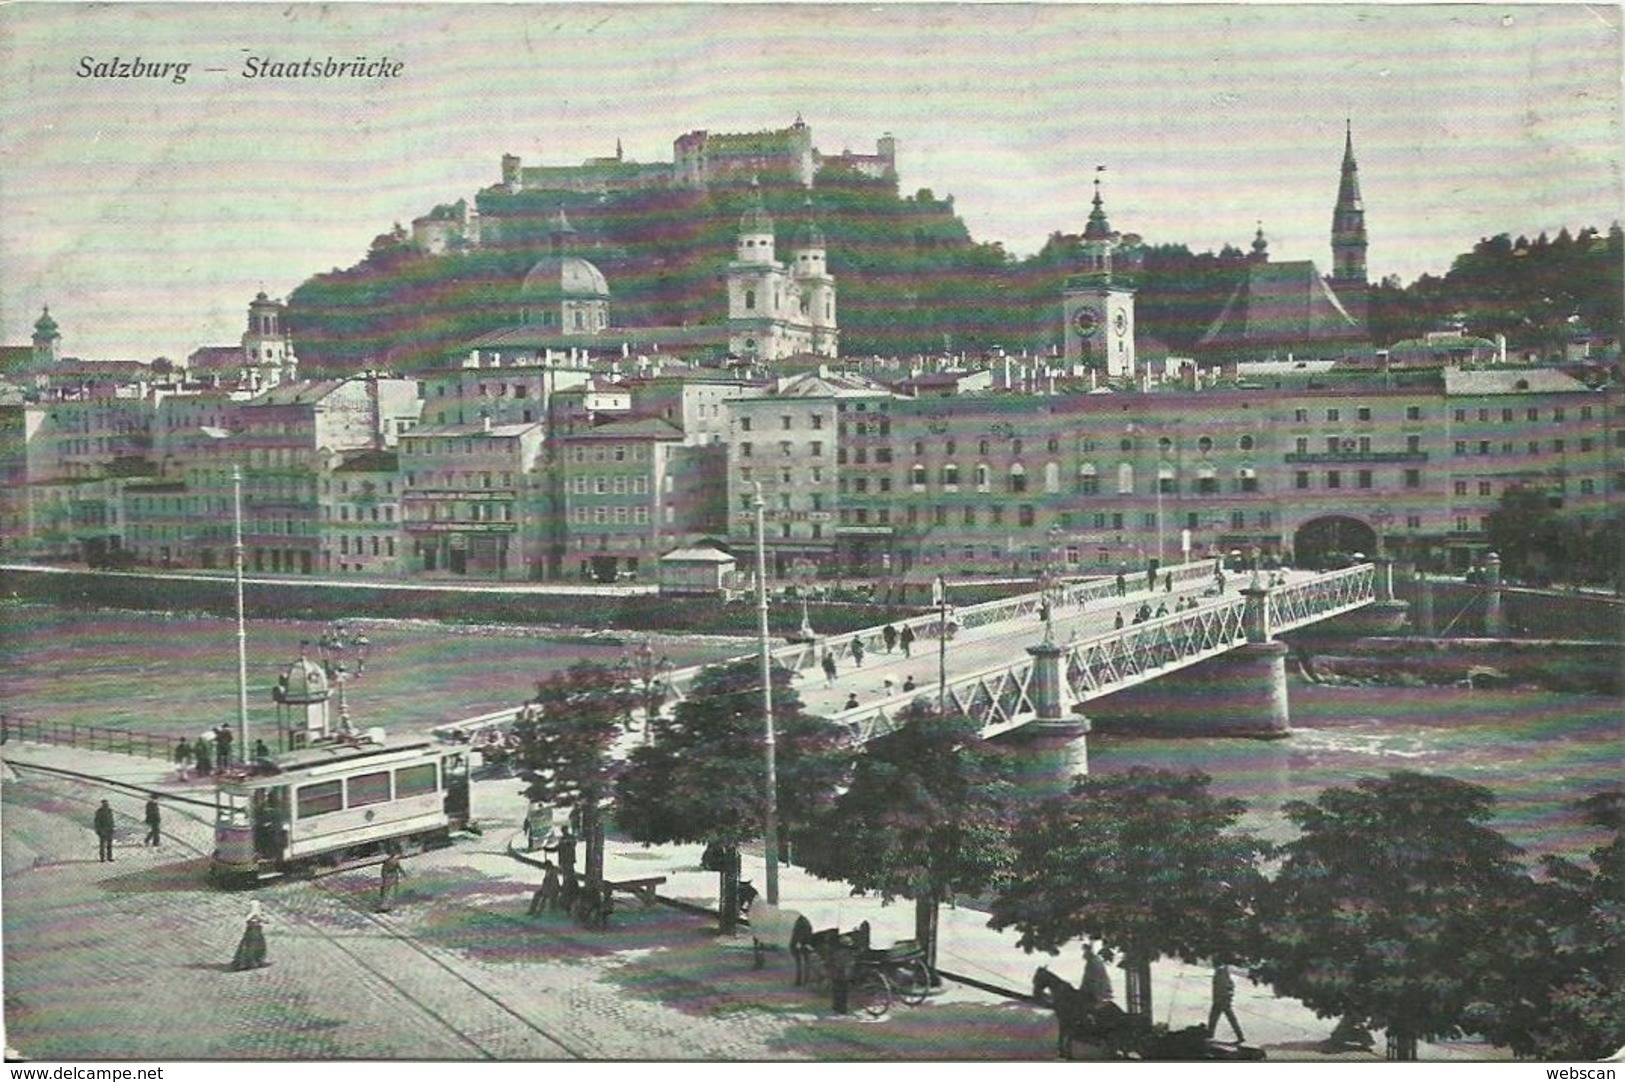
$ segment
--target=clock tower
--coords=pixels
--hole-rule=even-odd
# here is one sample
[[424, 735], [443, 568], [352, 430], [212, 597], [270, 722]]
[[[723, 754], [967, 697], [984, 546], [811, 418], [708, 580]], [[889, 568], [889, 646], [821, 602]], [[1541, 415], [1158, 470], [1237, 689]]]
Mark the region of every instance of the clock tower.
[[1062, 293], [1064, 357], [1069, 367], [1084, 366], [1110, 378], [1133, 378], [1135, 371], [1133, 288], [1114, 277], [1113, 260], [1123, 237], [1111, 229], [1104, 212], [1097, 169], [1092, 208], [1082, 239], [1080, 265], [1067, 277]]

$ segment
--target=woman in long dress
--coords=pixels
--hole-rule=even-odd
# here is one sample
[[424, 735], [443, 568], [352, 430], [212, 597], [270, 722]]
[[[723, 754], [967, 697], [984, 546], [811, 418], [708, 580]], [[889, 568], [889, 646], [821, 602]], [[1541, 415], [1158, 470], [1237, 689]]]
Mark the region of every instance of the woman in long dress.
[[265, 921], [259, 901], [253, 901], [247, 916], [245, 929], [231, 964], [233, 970], [239, 971], [268, 965], [267, 956], [267, 946], [263, 930]]

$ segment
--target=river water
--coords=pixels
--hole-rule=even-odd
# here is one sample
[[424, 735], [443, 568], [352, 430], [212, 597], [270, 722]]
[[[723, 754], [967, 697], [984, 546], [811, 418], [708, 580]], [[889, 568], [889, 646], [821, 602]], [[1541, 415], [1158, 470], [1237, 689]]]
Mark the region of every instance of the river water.
[[[1488, 787], [1498, 798], [1495, 826], [1533, 856], [1553, 852], [1580, 858], [1602, 838], [1573, 814], [1572, 802], [1620, 783], [1625, 771], [1625, 704], [1618, 698], [1509, 689], [1331, 687], [1291, 678], [1290, 697], [1293, 732], [1280, 740], [1160, 738], [1147, 729], [1091, 734], [1087, 739], [1088, 768], [1095, 774], [1121, 773], [1133, 766], [1201, 771], [1212, 777], [1214, 790], [1250, 806], [1243, 824], [1276, 841], [1293, 836], [1279, 806], [1290, 799], [1312, 800], [1322, 789], [1400, 769], [1445, 774]], [[30, 604], [0, 609], [0, 708], [13, 715], [180, 735], [236, 720], [236, 636], [232, 621], [141, 613], [74, 611]], [[623, 643], [533, 629], [455, 627], [408, 621], [356, 621], [371, 642], [367, 665], [346, 691], [355, 723], [410, 731], [515, 705], [533, 693], [535, 681], [582, 658], [612, 665], [625, 654]], [[269, 692], [277, 676], [324, 625], [257, 619], [248, 625], [250, 720], [256, 731], [267, 731], [277, 720]], [[677, 667], [750, 652], [739, 639], [660, 637], [653, 648]]]

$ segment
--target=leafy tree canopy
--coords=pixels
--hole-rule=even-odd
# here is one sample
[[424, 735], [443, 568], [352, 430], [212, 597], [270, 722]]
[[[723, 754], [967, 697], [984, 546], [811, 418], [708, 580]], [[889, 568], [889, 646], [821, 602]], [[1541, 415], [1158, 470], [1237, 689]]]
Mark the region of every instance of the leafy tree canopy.
[[633, 705], [630, 693], [619, 673], [598, 663], [580, 662], [537, 683], [537, 694], [513, 727], [520, 742], [519, 763], [527, 783], [525, 794], [531, 800], [559, 806], [572, 806], [592, 794], [605, 792], [615, 768], [609, 754]]
[[1139, 961], [1170, 954], [1188, 961], [1241, 955], [1248, 908], [1260, 878], [1254, 865], [1264, 845], [1235, 824], [1246, 808], [1241, 802], [1212, 795], [1207, 775], [1135, 768], [1123, 775], [1079, 777], [1068, 795], [1043, 802], [1019, 821], [1014, 835], [1015, 857], [1009, 883], [1000, 889], [992, 906], [991, 927], [1017, 929], [1023, 949], [1055, 952], [1067, 942], [1084, 937], [1103, 939]]
[[[688, 697], [675, 705], [670, 715], [652, 719], [652, 743], [634, 749], [616, 785], [618, 823], [633, 839], [651, 843], [717, 841], [734, 845], [762, 835], [765, 803], [765, 739], [758, 662], [748, 659], [707, 668], [697, 676]], [[832, 798], [851, 758], [843, 728], [806, 714], [786, 668], [772, 667], [778, 807], [785, 822], [809, 819]]]
[[960, 714], [942, 718], [921, 701], [907, 708], [896, 731], [869, 741], [858, 758], [850, 784], [800, 849], [803, 864], [813, 874], [881, 894], [887, 901], [899, 896], [930, 900], [986, 889], [1007, 866], [1010, 846], [1009, 804], [1011, 793], [1006, 757], [982, 741], [978, 724]]
[[1497, 965], [1504, 916], [1527, 882], [1516, 860], [1518, 849], [1485, 824], [1495, 799], [1488, 789], [1449, 778], [1400, 771], [1384, 778], [1362, 779], [1353, 788], [1326, 789], [1313, 803], [1290, 801], [1283, 810], [1302, 834], [1281, 848], [1284, 858], [1277, 876], [1261, 894], [1258, 903], [1259, 957], [1253, 975], [1272, 984], [1277, 993], [1298, 998], [1322, 1017], [1353, 1015], [1411, 1040], [1460, 1036], [1468, 1004], [1481, 997]]

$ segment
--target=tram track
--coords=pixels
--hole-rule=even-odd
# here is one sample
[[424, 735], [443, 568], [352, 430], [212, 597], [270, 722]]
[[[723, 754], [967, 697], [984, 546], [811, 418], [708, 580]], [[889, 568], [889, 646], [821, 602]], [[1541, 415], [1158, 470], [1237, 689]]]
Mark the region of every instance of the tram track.
[[[369, 940], [407, 951], [438, 970], [475, 998], [509, 1020], [509, 1024], [540, 1039], [572, 1059], [583, 1060], [591, 1058], [587, 1051], [544, 1029], [477, 983], [436, 951], [391, 925], [383, 916], [360, 907], [315, 876], [305, 877], [304, 884], [372, 926], [380, 935]], [[336, 935], [305, 915], [296, 913], [297, 918], [328, 946], [351, 961], [356, 966], [468, 1048], [476, 1058], [494, 1060], [502, 1057], [488, 1043], [469, 1031], [471, 1027], [488, 1030], [489, 1026], [472, 1027], [460, 1026], [377, 963], [369, 959], [347, 942], [350, 937]], [[64, 769], [8, 760], [18, 784], [39, 790], [41, 784], [24, 781], [18, 772], [27, 771], [66, 781], [144, 795], [152, 788]], [[182, 814], [211, 832], [213, 801], [170, 795], [167, 800], [210, 811], [208, 819], [189, 808]], [[210, 856], [209, 851], [166, 830], [166, 838], [182, 850], [202, 859]], [[69, 795], [67, 799], [93, 807], [95, 799]]]

